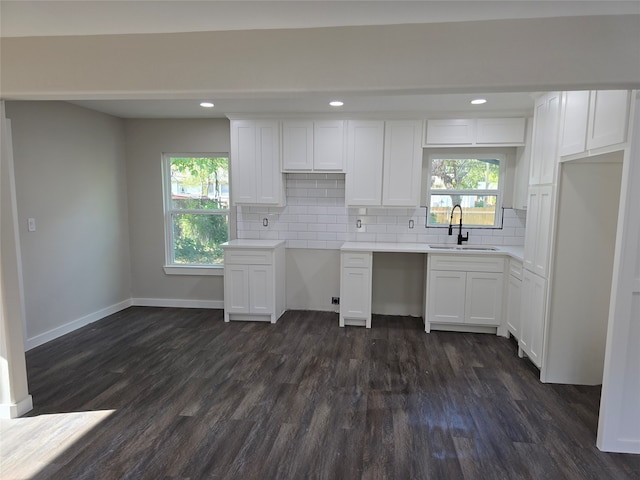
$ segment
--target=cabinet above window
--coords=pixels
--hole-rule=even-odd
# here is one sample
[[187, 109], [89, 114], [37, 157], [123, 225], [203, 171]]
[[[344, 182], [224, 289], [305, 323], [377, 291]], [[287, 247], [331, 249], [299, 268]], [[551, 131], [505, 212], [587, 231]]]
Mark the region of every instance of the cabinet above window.
[[525, 141], [525, 118], [482, 118], [480, 119], [443, 119], [427, 120], [425, 124], [424, 147], [484, 146], [523, 146]]

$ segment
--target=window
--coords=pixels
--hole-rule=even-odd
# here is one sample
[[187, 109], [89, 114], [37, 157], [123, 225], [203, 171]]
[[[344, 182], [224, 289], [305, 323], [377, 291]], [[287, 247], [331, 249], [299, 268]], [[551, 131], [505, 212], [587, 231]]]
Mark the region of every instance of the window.
[[165, 200], [166, 262], [168, 266], [220, 266], [223, 262], [223, 252], [220, 245], [228, 240], [229, 208], [229, 160], [227, 154], [210, 154], [192, 155], [165, 154], [163, 169]]
[[[503, 155], [471, 155], [433, 154], [429, 156], [428, 190], [427, 204], [429, 208], [428, 226], [449, 226], [452, 207], [457, 204], [461, 205], [463, 212], [463, 221], [465, 226], [487, 227], [491, 228], [500, 226], [502, 201], [501, 192], [502, 188], [501, 181], [505, 160]], [[456, 224], [459, 220], [457, 214], [453, 219]]]

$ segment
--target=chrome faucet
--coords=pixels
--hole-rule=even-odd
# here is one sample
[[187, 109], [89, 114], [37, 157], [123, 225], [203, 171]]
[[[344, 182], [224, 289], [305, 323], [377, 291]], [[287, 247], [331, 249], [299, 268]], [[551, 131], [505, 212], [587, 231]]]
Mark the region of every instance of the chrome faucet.
[[462, 210], [461, 205], [457, 204], [452, 208], [449, 227], [448, 231], [448, 235], [452, 236], [452, 231], [453, 215], [456, 208], [460, 209], [459, 232], [457, 238], [457, 244], [461, 246], [463, 241], [468, 241], [469, 237], [469, 233], [468, 231], [464, 237], [462, 234]]

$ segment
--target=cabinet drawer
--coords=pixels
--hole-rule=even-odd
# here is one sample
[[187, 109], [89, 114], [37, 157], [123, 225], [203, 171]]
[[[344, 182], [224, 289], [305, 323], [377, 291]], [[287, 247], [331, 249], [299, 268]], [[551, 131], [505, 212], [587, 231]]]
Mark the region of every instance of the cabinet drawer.
[[522, 273], [523, 267], [522, 262], [516, 261], [518, 260], [511, 259], [509, 263], [509, 274], [519, 279], [522, 279]]
[[431, 254], [430, 263], [430, 270], [437, 270], [474, 272], [504, 272], [504, 258], [499, 256], [465, 255], [437, 255]]
[[225, 264], [256, 265], [267, 265], [273, 263], [272, 255], [272, 251], [259, 249], [240, 249], [236, 250], [232, 249], [225, 250], [224, 259]]
[[369, 268], [371, 261], [371, 252], [342, 252], [342, 267]]

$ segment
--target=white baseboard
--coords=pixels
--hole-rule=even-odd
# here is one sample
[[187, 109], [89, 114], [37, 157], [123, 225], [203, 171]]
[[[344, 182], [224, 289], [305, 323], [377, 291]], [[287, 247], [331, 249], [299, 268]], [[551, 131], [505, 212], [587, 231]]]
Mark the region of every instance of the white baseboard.
[[110, 306], [75, 320], [33, 337], [25, 339], [25, 352], [75, 330], [132, 306], [169, 307], [223, 309], [225, 303], [221, 300], [195, 300], [173, 299], [145, 298], [132, 298]]
[[597, 446], [601, 451], [614, 453], [633, 454], [640, 454], [640, 439], [613, 439], [615, 440], [606, 443], [606, 445], [600, 445], [600, 442], [597, 443]]
[[224, 309], [224, 301], [220, 300], [196, 300], [174, 299], [148, 298], [132, 298], [132, 306], [166, 307], [187, 308], [197, 308], [220, 309]]
[[25, 340], [25, 351], [30, 350], [47, 342], [94, 322], [125, 309], [133, 305], [131, 298], [126, 300], [102, 309], [72, 321], [48, 331]]
[[0, 418], [6, 419], [10, 419], [17, 418], [32, 410], [33, 406], [33, 401], [31, 395], [26, 395], [28, 396], [21, 401], [14, 404], [0, 404]]

